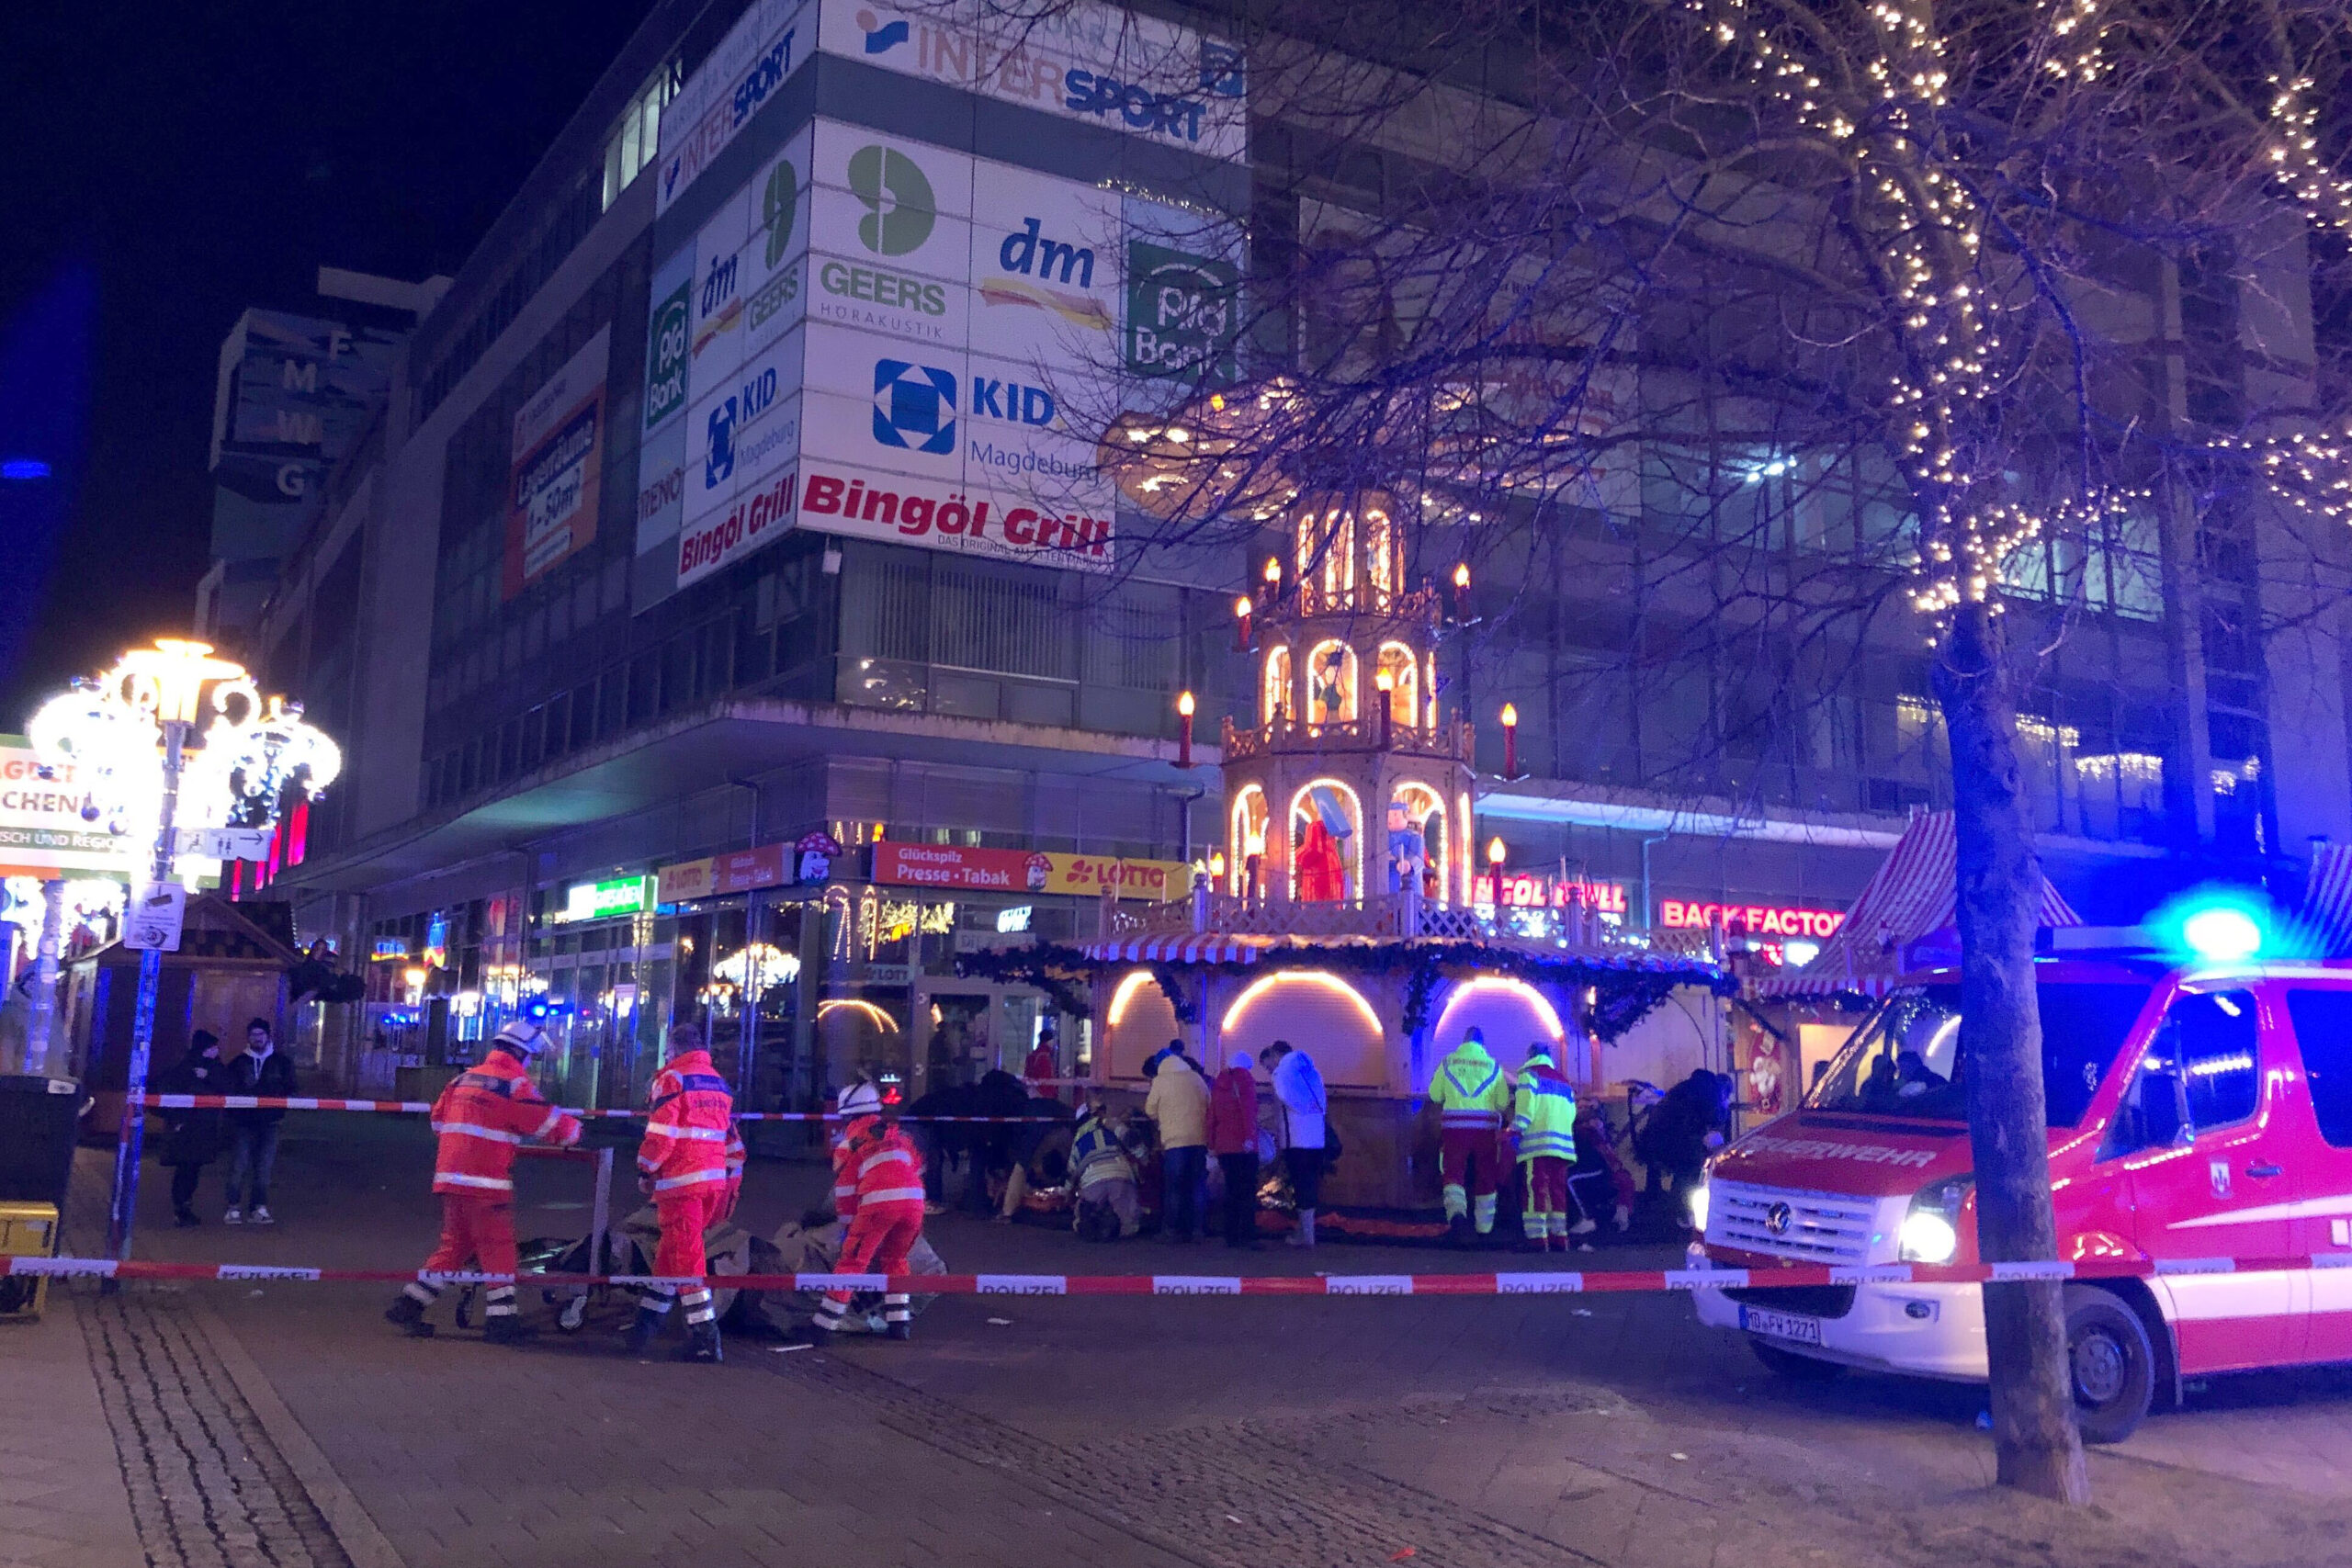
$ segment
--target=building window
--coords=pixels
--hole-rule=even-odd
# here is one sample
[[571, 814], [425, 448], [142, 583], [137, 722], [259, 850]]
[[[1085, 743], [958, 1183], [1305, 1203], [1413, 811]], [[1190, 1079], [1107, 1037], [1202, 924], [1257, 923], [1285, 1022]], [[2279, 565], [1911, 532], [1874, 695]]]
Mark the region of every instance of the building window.
[[673, 60], [656, 70], [623, 112], [605, 145], [601, 209], [608, 209], [638, 175], [658, 156], [661, 115], [681, 85], [680, 62]]

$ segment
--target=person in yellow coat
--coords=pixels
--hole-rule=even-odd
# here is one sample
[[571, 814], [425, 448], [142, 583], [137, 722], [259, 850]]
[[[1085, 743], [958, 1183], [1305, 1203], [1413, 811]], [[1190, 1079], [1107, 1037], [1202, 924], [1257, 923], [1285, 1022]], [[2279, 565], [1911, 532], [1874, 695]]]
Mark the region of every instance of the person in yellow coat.
[[1516, 1138], [1518, 1162], [1525, 1169], [1527, 1202], [1522, 1218], [1527, 1250], [1568, 1250], [1568, 1172], [1576, 1159], [1575, 1125], [1577, 1109], [1574, 1089], [1555, 1062], [1551, 1046], [1539, 1041], [1531, 1044], [1514, 1091], [1511, 1127]]
[[1478, 1236], [1491, 1235], [1496, 1219], [1502, 1128], [1511, 1110], [1511, 1089], [1501, 1069], [1487, 1052], [1481, 1031], [1474, 1026], [1440, 1066], [1431, 1082], [1428, 1102], [1439, 1111], [1441, 1136], [1441, 1179], [1450, 1240], [1456, 1246], [1465, 1243], [1473, 1227]]

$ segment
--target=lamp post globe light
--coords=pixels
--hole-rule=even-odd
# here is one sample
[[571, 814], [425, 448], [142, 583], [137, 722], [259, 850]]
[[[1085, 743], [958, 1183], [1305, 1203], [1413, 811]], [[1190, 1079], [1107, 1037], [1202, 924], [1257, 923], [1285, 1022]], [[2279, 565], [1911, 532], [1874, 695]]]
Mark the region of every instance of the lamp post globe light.
[[27, 736], [44, 769], [70, 769], [84, 791], [83, 818], [119, 837], [137, 892], [124, 924], [125, 940], [142, 951], [107, 1243], [114, 1258], [127, 1258], [131, 1241], [148, 1074], [164, 949], [179, 945], [175, 931], [164, 942], [140, 936], [139, 911], [173, 883], [186, 887], [219, 872], [222, 850], [237, 850], [241, 832], [265, 843], [289, 790], [316, 797], [341, 771], [340, 750], [302, 718], [300, 705], [261, 696], [245, 670], [200, 642], [164, 638], [151, 649], [130, 650], [103, 676], [81, 679], [40, 707], [27, 726]]

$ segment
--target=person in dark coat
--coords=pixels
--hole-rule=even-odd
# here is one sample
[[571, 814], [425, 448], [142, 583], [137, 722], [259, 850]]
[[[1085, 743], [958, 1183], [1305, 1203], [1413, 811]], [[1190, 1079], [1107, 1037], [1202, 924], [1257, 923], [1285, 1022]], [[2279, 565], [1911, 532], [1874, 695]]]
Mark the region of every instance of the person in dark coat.
[[[174, 1170], [171, 1196], [176, 1225], [186, 1229], [202, 1224], [193, 1205], [202, 1168], [217, 1155], [221, 1145], [223, 1111], [214, 1108], [161, 1111], [167, 1129], [161, 1157]], [[218, 1037], [209, 1031], [196, 1030], [186, 1055], [153, 1080], [153, 1092], [165, 1094], [210, 1095], [226, 1093], [232, 1068], [220, 1059]]]
[[1705, 1162], [1712, 1153], [1723, 1146], [1729, 1128], [1732, 1082], [1728, 1077], [1700, 1067], [1668, 1091], [1647, 1121], [1641, 1154], [1646, 1164], [1667, 1175], [1671, 1190], [1681, 1199], [1703, 1180]]
[[989, 1193], [991, 1184], [1009, 1180], [1017, 1138], [1023, 1129], [1007, 1123], [1027, 1117], [1030, 1096], [1024, 1080], [1002, 1069], [990, 1069], [973, 1088], [971, 1114], [1002, 1120], [995, 1124], [973, 1124], [967, 1146], [971, 1155], [971, 1170], [967, 1193], [967, 1207], [978, 1214], [995, 1211]]

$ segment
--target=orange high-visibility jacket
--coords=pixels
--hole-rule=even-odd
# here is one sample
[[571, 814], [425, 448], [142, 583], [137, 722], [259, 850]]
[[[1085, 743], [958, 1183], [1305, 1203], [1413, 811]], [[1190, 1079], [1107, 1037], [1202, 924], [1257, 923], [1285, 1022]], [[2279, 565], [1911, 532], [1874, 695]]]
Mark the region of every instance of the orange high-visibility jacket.
[[575, 1145], [582, 1132], [580, 1121], [543, 1100], [521, 1061], [506, 1051], [493, 1048], [484, 1062], [452, 1079], [437, 1098], [430, 1114], [431, 1126], [438, 1137], [434, 1191], [467, 1195], [511, 1195], [514, 1185], [511, 1173], [516, 1149], [528, 1139], [562, 1146]]
[[732, 1127], [732, 1099], [724, 1079], [715, 1072], [707, 1050], [680, 1053], [662, 1068], [650, 1086], [649, 1120], [636, 1161], [640, 1173], [652, 1181], [656, 1197], [704, 1183], [724, 1183], [740, 1179], [742, 1146]]
[[844, 1223], [869, 1210], [879, 1212], [897, 1206], [907, 1206], [920, 1215], [925, 1200], [922, 1157], [903, 1131], [869, 1119], [853, 1124], [836, 1153], [835, 1204]]

